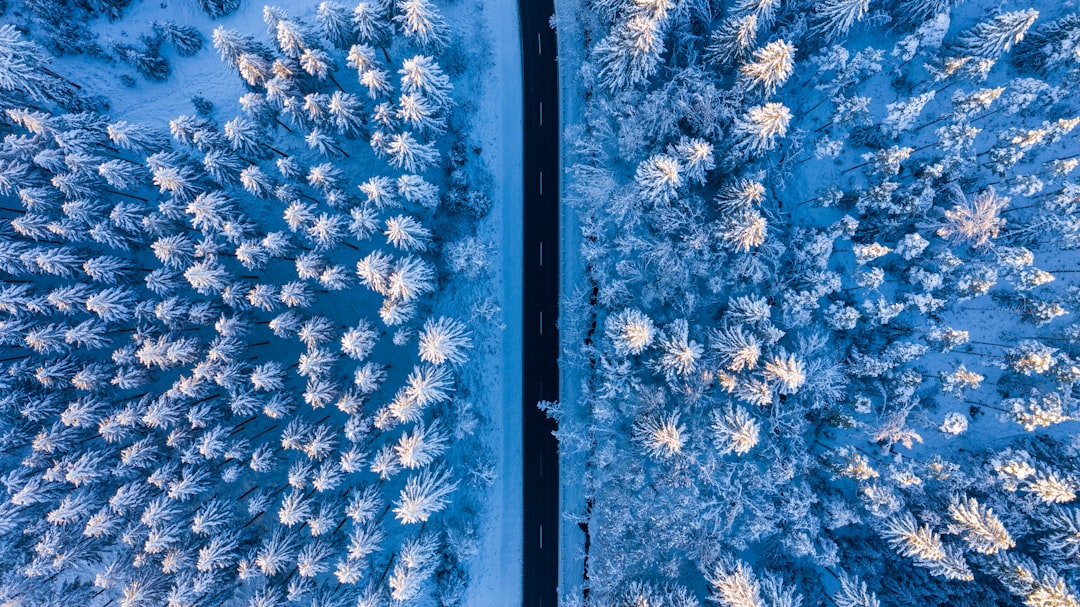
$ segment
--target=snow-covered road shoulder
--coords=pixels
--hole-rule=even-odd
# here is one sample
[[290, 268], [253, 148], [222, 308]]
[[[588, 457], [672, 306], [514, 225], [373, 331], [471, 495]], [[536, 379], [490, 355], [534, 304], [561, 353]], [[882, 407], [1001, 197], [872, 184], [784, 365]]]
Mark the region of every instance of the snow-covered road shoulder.
[[476, 139], [483, 142], [483, 158], [494, 177], [494, 207], [483, 228], [499, 246], [503, 324], [502, 367], [496, 376], [503, 380], [495, 389], [500, 392], [501, 410], [492, 411], [492, 423], [497, 439], [492, 445], [500, 466], [498, 478], [491, 488], [480, 535], [480, 552], [475, 561], [465, 604], [476, 607], [514, 604], [520, 600], [522, 547], [521, 542], [521, 316], [520, 295], [521, 291], [522, 135], [523, 131], [520, 35], [516, 3], [502, 0], [486, 0], [482, 20], [491, 58], [486, 87], [481, 95], [478, 116]]

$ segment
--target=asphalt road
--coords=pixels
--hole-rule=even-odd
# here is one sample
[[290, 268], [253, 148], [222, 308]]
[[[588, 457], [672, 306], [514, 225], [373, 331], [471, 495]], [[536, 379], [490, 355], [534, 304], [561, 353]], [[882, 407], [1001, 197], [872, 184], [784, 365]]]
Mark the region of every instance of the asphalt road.
[[559, 299], [559, 176], [559, 94], [555, 31], [548, 24], [554, 12], [553, 0], [519, 0], [523, 60], [524, 140], [523, 169], [524, 173], [523, 316], [523, 603], [527, 607], [556, 607], [558, 594], [559, 478], [557, 443], [552, 433], [556, 426], [536, 406], [541, 400], [556, 401], [559, 397], [559, 337], [556, 325]]

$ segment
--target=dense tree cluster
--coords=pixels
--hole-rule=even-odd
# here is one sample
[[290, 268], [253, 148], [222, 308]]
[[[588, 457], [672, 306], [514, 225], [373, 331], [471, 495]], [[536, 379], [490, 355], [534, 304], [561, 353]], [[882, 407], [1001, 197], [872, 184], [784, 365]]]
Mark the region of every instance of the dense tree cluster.
[[[0, 124], [0, 297], [0, 603], [7, 605], [96, 605], [147, 606], [406, 605], [435, 597], [447, 606], [459, 602], [467, 577], [459, 562], [474, 550], [474, 528], [447, 510], [458, 496], [491, 480], [473, 411], [456, 380], [473, 352], [473, 326], [437, 311], [436, 290], [452, 282], [452, 272], [482, 274], [489, 251], [471, 234], [476, 223], [443, 207], [445, 172], [465, 170], [459, 134], [447, 132], [455, 88], [437, 60], [451, 37], [438, 8], [426, 0], [320, 5], [312, 21], [270, 5], [264, 9], [269, 41], [220, 26], [208, 38], [224, 63], [249, 85], [236, 114], [218, 120], [212, 111], [178, 116], [165, 125], [118, 121], [94, 112], [65, 113], [58, 105], [70, 85], [49, 70], [42, 51], [9, 26], [0, 26], [0, 87], [32, 105], [5, 108]], [[202, 48], [203, 34], [186, 26], [160, 21], [153, 30], [182, 55]], [[458, 176], [455, 189], [468, 189], [468, 176]]]
[[543, 405], [556, 420], [567, 476], [586, 479], [580, 494], [571, 490], [570, 514], [588, 533], [585, 575], [563, 581], [567, 605], [798, 605], [1076, 605], [1080, 600], [1075, 544], [1080, 362], [1077, 205], [1078, 21], [1074, 6], [1047, 1], [1007, 6], [976, 0], [773, 0], [691, 1], [588, 0], [577, 14], [558, 16], [560, 36], [585, 43], [588, 51], [572, 85], [586, 98], [580, 122], [567, 127], [568, 200], [580, 217], [582, 283], [563, 302], [564, 363], [583, 377], [566, 402]]

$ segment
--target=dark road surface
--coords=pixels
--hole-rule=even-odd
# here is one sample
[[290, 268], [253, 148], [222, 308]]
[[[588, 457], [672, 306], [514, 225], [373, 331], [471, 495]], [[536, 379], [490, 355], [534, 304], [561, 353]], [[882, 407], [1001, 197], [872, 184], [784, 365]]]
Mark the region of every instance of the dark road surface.
[[540, 400], [554, 401], [559, 398], [558, 371], [559, 339], [556, 326], [559, 292], [559, 94], [555, 33], [548, 24], [554, 11], [553, 0], [519, 0], [523, 60], [524, 140], [523, 343], [523, 605], [527, 607], [556, 607], [558, 578], [559, 478], [556, 440], [552, 434], [556, 425], [536, 407]]

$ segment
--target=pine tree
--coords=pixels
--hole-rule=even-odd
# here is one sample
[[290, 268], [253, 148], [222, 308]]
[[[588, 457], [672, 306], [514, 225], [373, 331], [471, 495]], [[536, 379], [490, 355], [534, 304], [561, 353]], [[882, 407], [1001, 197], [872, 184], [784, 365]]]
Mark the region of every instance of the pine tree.
[[0, 28], [0, 90], [25, 92], [31, 99], [42, 101], [60, 100], [60, 96], [68, 92], [60, 78], [48, 68], [49, 59], [42, 48], [32, 41], [24, 39], [21, 33], [12, 24], [2, 24]]
[[756, 336], [744, 332], [740, 326], [716, 330], [710, 333], [710, 347], [717, 352], [721, 362], [727, 370], [737, 372], [755, 367], [761, 354], [762, 343]]
[[756, 15], [750, 14], [734, 17], [727, 17], [710, 36], [710, 42], [706, 49], [706, 58], [709, 62], [724, 66], [740, 62], [747, 58], [757, 39], [758, 19]]
[[635, 180], [640, 187], [644, 197], [655, 204], [662, 204], [670, 201], [676, 197], [679, 189], [683, 183], [680, 164], [676, 158], [663, 154], [656, 154], [638, 165], [635, 175]]
[[673, 382], [677, 379], [686, 379], [693, 373], [697, 371], [705, 348], [696, 341], [689, 339], [689, 325], [685, 319], [677, 319], [669, 326], [659, 344], [662, 351], [661, 357], [654, 362], [654, 366], [663, 373], [668, 382]]
[[445, 118], [439, 114], [438, 109], [421, 94], [404, 94], [399, 97], [397, 105], [396, 118], [407, 127], [428, 135], [438, 134], [445, 130]]
[[457, 365], [463, 364], [468, 360], [464, 351], [472, 347], [471, 339], [464, 324], [456, 320], [446, 317], [440, 317], [436, 319], [427, 319], [419, 336], [419, 348], [421, 360], [436, 365], [440, 365], [448, 362]]
[[442, 111], [452, 104], [451, 94], [453, 87], [448, 76], [444, 74], [440, 66], [433, 57], [422, 55], [417, 55], [402, 61], [402, 67], [398, 70], [402, 92], [408, 94], [420, 93], [433, 102]]
[[837, 607], [880, 607], [880, 603], [877, 599], [874, 593], [868, 591], [865, 582], [861, 582], [857, 577], [850, 577], [846, 574], [841, 573], [839, 581], [841, 586], [840, 591], [833, 595], [833, 601]]
[[617, 356], [637, 355], [641, 353], [652, 344], [656, 337], [657, 330], [652, 320], [638, 309], [627, 308], [607, 317], [605, 321], [605, 335], [613, 342]]
[[1046, 75], [1059, 66], [1070, 64], [1073, 60], [1075, 50], [1080, 42], [1080, 15], [1070, 14], [1055, 21], [1039, 26], [1033, 32], [1029, 32], [1022, 41], [1016, 44], [1011, 60], [1014, 65], [1032, 69], [1041, 74]]
[[760, 87], [765, 96], [770, 96], [787, 80], [793, 71], [795, 47], [782, 40], [777, 40], [754, 52], [751, 60], [739, 67], [741, 74], [748, 80], [747, 89], [751, 90]]
[[450, 30], [441, 14], [429, 0], [398, 0], [396, 7], [399, 14], [395, 15], [394, 20], [399, 23], [406, 38], [413, 42], [422, 49], [437, 51], [448, 45]]
[[386, 12], [378, 4], [378, 0], [372, 1], [365, 0], [357, 3], [353, 9], [351, 18], [353, 30], [360, 41], [366, 44], [382, 45], [386, 43], [389, 37], [391, 28], [386, 19]]
[[671, 413], [664, 415], [646, 415], [635, 422], [632, 432], [633, 439], [642, 445], [650, 457], [661, 460], [671, 458], [682, 454], [686, 439], [686, 426], [679, 423], [679, 413]]
[[431, 515], [444, 509], [448, 503], [448, 496], [457, 488], [457, 483], [451, 481], [451, 471], [446, 469], [437, 469], [426, 469], [409, 478], [401, 492], [393, 511], [397, 519], [403, 523], [410, 524], [427, 521]]
[[113, 50], [117, 57], [137, 70], [144, 77], [153, 81], [165, 81], [169, 77], [171, 70], [168, 60], [159, 55], [159, 41], [144, 38], [142, 48], [126, 44], [114, 45]]
[[[439, 157], [439, 152], [435, 147], [434, 143], [421, 143], [416, 140], [411, 132], [405, 132], [392, 135], [387, 142], [385, 152], [389, 157], [389, 164], [410, 173], [420, 173], [436, 163]], [[378, 146], [371, 146], [378, 151]]]
[[661, 57], [664, 51], [663, 40], [663, 23], [643, 15], [637, 15], [613, 27], [610, 33], [596, 45], [593, 52], [599, 67], [598, 77], [602, 85], [613, 92], [618, 90], [641, 86], [653, 76], [659, 67]]
[[212, 18], [219, 18], [230, 14], [238, 9], [240, 5], [240, 0], [199, 0], [199, 6]]
[[220, 57], [223, 62], [236, 68], [242, 55], [248, 55], [265, 59], [269, 54], [269, 49], [257, 42], [251, 35], [242, 33], [236, 30], [227, 29], [219, 25], [212, 33], [212, 40], [214, 48], [218, 51]]
[[733, 452], [737, 455], [744, 455], [758, 443], [760, 430], [759, 424], [749, 414], [746, 410], [738, 406], [729, 406], [722, 411], [716, 410], [712, 411], [710, 428], [712, 429], [718, 453], [722, 455]]
[[361, 320], [356, 327], [351, 328], [345, 332], [341, 339], [341, 348], [343, 353], [355, 360], [362, 361], [367, 358], [373, 349], [377, 339], [378, 335], [373, 326], [366, 321]]
[[428, 466], [447, 449], [447, 437], [437, 419], [431, 426], [427, 427], [421, 422], [416, 425], [412, 434], [403, 433], [394, 447], [401, 467], [412, 470]]
[[1077, 482], [1073, 479], [1063, 479], [1057, 473], [1052, 472], [1040, 474], [1026, 483], [1024, 490], [1033, 494], [1045, 503], [1053, 503], [1057, 504], [1070, 502], [1076, 499]]
[[1022, 11], [1008, 12], [997, 15], [990, 19], [979, 23], [973, 28], [961, 35], [956, 45], [956, 50], [963, 55], [990, 59], [994, 59], [1010, 49], [1012, 45], [1021, 41], [1027, 31], [1039, 16], [1039, 11], [1032, 9]]
[[356, 96], [336, 90], [331, 95], [327, 108], [328, 113], [332, 118], [333, 122], [339, 133], [348, 136], [356, 135], [362, 133], [365, 122], [362, 111], [362, 104]]
[[972, 497], [965, 500], [954, 500], [949, 507], [949, 513], [954, 522], [949, 528], [950, 532], [961, 534], [968, 546], [977, 552], [990, 555], [1012, 548], [1015, 544], [1008, 531], [990, 509], [980, 504]]
[[736, 141], [733, 151], [743, 157], [750, 157], [757, 156], [774, 148], [776, 143], [776, 138], [786, 136], [787, 128], [792, 116], [790, 110], [781, 103], [769, 103], [764, 105], [751, 108], [746, 115], [737, 119], [733, 129]]
[[433, 208], [437, 206], [439, 202], [439, 191], [437, 186], [427, 181], [422, 177], [418, 175], [402, 175], [396, 180], [395, 184], [398, 193], [406, 202], [428, 208]]
[[706, 574], [706, 578], [718, 602], [726, 607], [765, 607], [766, 604], [761, 597], [761, 586], [753, 572], [746, 563], [729, 557], [722, 557], [710, 567]]
[[870, 0], [822, 0], [814, 6], [814, 31], [831, 42], [845, 36], [852, 26], [863, 18], [869, 9]]
[[938, 228], [937, 235], [959, 242], [966, 242], [976, 247], [984, 246], [998, 235], [1005, 222], [999, 215], [1009, 203], [1009, 198], [999, 196], [990, 188], [978, 194], [970, 201], [964, 196], [950, 209], [945, 211], [945, 224]]
[[386, 279], [388, 296], [392, 299], [404, 303], [410, 303], [422, 295], [434, 291], [434, 286], [433, 282], [435, 275], [430, 265], [421, 259], [412, 256], [408, 256], [395, 261]]
[[682, 171], [688, 180], [693, 180], [704, 186], [707, 179], [707, 174], [715, 168], [714, 146], [706, 140], [698, 138], [683, 138], [674, 147], [669, 149], [668, 153], [678, 159]]
[[1037, 566], [1027, 557], [1016, 555], [1003, 554], [997, 556], [990, 564], [988, 568], [1011, 593], [1024, 599], [1024, 603], [1030, 607], [1074, 607], [1080, 604], [1080, 600], [1057, 572], [1048, 566]]
[[902, 25], [916, 27], [937, 16], [948, 13], [952, 7], [960, 4], [964, 0], [900, 0], [896, 15]]
[[186, 57], [192, 56], [202, 49], [204, 40], [198, 29], [192, 26], [179, 25], [171, 21], [160, 21], [152, 23], [154, 30], [161, 36], [164, 41], [173, 45], [179, 55]]
[[353, 42], [356, 35], [353, 30], [352, 16], [347, 6], [329, 0], [325, 0], [318, 5], [316, 13], [316, 18], [325, 39], [338, 48], [343, 49], [348, 48]]
[[768, 222], [762, 214], [755, 209], [751, 209], [730, 214], [722, 220], [722, 226], [718, 234], [721, 240], [726, 247], [737, 252], [745, 253], [764, 244], [767, 234]]
[[806, 377], [804, 371], [805, 365], [798, 357], [781, 349], [777, 354], [773, 356], [763, 367], [763, 377], [777, 386], [777, 391], [781, 394], [794, 394], [806, 383]]

